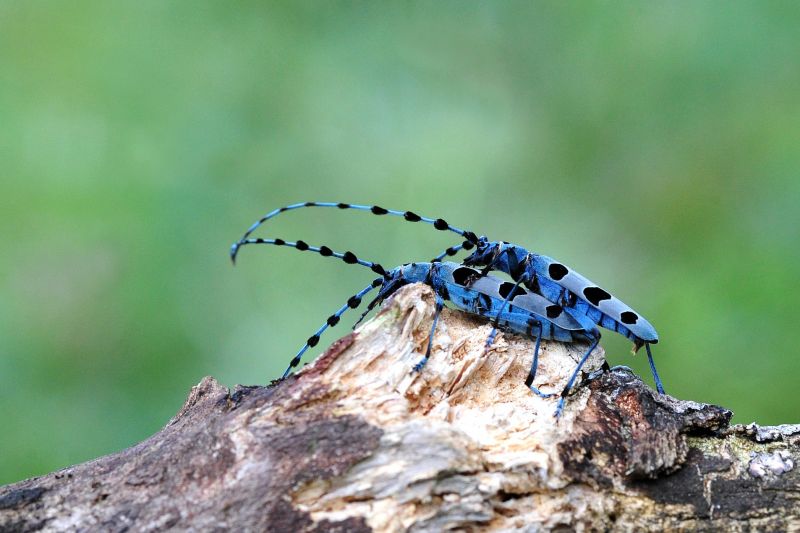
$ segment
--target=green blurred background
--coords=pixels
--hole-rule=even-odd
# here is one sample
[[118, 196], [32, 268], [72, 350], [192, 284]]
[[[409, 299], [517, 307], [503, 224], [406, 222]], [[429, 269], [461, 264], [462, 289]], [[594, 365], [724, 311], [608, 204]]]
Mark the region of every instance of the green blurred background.
[[[11, 482], [130, 446], [158, 430], [177, 411], [192, 385], [211, 374], [227, 385], [263, 383], [277, 376], [303, 340], [372, 275], [365, 270], [286, 249], [248, 248], [233, 269], [227, 248], [262, 213], [288, 203], [309, 200], [372, 203], [438, 217], [561, 259], [627, 301], [656, 325], [663, 341], [654, 349], [668, 392], [678, 397], [721, 404], [736, 411], [735, 422], [800, 422], [796, 339], [800, 268], [800, 38], [800, 9], [789, 3], [748, 2], [646, 3], [358, 3], [51, 2], [4, 0], [0, 13], [0, 483]], [[427, 258], [457, 240], [431, 229], [359, 213], [317, 209], [283, 215], [260, 234], [325, 244], [391, 265]], [[612, 364], [629, 363], [646, 376], [646, 359], [628, 357], [629, 343], [608, 333], [603, 340]], [[344, 326], [326, 336], [311, 357], [348, 329]]]

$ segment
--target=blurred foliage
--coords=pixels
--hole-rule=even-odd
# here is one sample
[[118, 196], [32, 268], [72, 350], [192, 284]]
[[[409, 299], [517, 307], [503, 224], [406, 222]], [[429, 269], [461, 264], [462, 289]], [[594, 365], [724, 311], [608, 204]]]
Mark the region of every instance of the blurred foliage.
[[[285, 249], [247, 248], [233, 269], [227, 248], [261, 214], [279, 205], [312, 199], [371, 203], [428, 214], [559, 258], [627, 301], [656, 325], [663, 341], [654, 350], [669, 394], [733, 408], [738, 422], [798, 422], [800, 360], [793, 335], [800, 292], [800, 61], [800, 8], [789, 2], [630, 2], [375, 3], [69, 2], [6, 0], [0, 3], [0, 410], [0, 484], [20, 479], [127, 447], [160, 429], [203, 375], [213, 375], [227, 385], [264, 383], [278, 375], [300, 344], [343, 300], [371, 279], [369, 271]], [[260, 234], [325, 244], [391, 265], [425, 259], [454, 242], [450, 235], [391, 219], [319, 209], [287, 214], [266, 226]], [[628, 357], [628, 342], [609, 333], [603, 339], [612, 364], [629, 364], [646, 376], [646, 359]], [[348, 328], [344, 325], [326, 336], [308, 360]]]

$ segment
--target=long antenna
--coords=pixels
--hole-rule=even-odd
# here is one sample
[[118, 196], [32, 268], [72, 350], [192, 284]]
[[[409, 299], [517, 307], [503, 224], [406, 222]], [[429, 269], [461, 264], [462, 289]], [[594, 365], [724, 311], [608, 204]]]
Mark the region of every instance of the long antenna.
[[[265, 222], [287, 211], [310, 207], [323, 207], [355, 210], [369, 212], [375, 215], [389, 215], [403, 218], [410, 222], [423, 222], [434, 226], [437, 230], [453, 232], [465, 238], [465, 244], [461, 246], [467, 249], [478, 242], [478, 236], [473, 232], [452, 226], [443, 219], [439, 218], [435, 219], [418, 215], [410, 211], [401, 211], [388, 209], [375, 205], [364, 205], [329, 202], [304, 202], [281, 207], [270, 212], [263, 216], [246, 231], [240, 242], [247, 240], [254, 231]], [[238, 248], [235, 244], [232, 250], [232, 255], [235, 259]], [[471, 246], [466, 246], [467, 242]]]
[[373, 262], [360, 259], [351, 251], [347, 251], [343, 253], [333, 251], [328, 247], [323, 245], [318, 247], [310, 245], [301, 240], [293, 242], [278, 238], [274, 239], [253, 238], [237, 241], [231, 248], [230, 254], [232, 262], [235, 264], [236, 259], [239, 248], [246, 245], [259, 244], [268, 245], [285, 246], [294, 248], [300, 251], [309, 251], [317, 253], [325, 257], [334, 257], [343, 261], [348, 264], [357, 264], [369, 268], [374, 272], [382, 276], [386, 276], [386, 271], [380, 264]]

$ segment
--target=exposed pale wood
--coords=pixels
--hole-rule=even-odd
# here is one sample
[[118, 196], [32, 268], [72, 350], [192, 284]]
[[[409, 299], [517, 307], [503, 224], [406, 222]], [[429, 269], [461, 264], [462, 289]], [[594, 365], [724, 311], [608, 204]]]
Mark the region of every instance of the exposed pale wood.
[[[445, 311], [435, 337], [433, 358], [421, 373], [410, 372], [428, 338], [433, 296], [426, 286], [402, 288], [362, 329], [335, 342], [322, 357], [295, 376], [269, 387], [239, 387], [231, 393], [208, 377], [193, 389], [185, 405], [160, 433], [128, 450], [44, 476], [0, 488], [0, 531], [120, 531], [203, 530], [280, 531], [536, 531], [562, 528], [580, 530], [798, 530], [800, 526], [800, 477], [796, 468], [800, 445], [800, 426], [728, 428], [729, 412], [723, 408], [659, 396], [627, 370], [601, 371], [602, 351], [590, 360], [584, 382], [569, 399], [561, 420], [552, 418], [556, 400], [536, 397], [523, 384], [532, 358], [532, 341], [514, 336], [500, 336], [493, 350], [484, 355], [488, 324], [462, 313]], [[543, 342], [538, 386], [545, 391], [559, 391], [585, 347]]]

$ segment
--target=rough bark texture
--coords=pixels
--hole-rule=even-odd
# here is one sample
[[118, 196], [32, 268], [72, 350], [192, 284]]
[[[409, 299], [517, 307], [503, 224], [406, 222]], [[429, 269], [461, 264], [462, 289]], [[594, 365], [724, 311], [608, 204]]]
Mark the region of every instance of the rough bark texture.
[[[462, 313], [445, 311], [435, 336], [433, 358], [421, 373], [409, 372], [427, 341], [432, 315], [432, 294], [426, 286], [410, 286], [399, 292], [370, 323], [334, 343], [316, 362], [285, 381], [266, 387], [237, 387], [232, 393], [207, 377], [193, 389], [181, 411], [158, 434], [128, 450], [54, 473], [0, 488], [0, 531], [223, 531], [382, 531], [697, 530], [798, 530], [800, 526], [800, 475], [795, 467], [800, 451], [800, 426], [729, 427], [730, 410], [658, 395], [628, 370], [601, 371], [602, 350], [590, 360], [586, 373], [560, 420], [553, 419], [556, 398], [540, 399], [523, 385], [532, 356], [531, 340], [502, 335], [488, 355], [482, 352], [489, 325]], [[559, 391], [585, 347], [543, 342], [540, 371], [535, 384], [545, 391]]]

